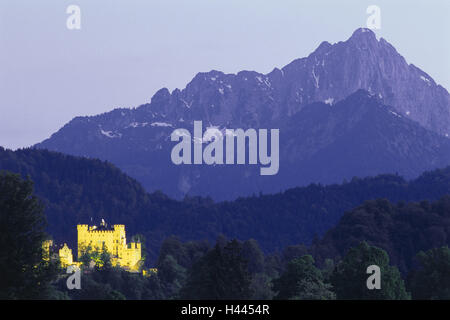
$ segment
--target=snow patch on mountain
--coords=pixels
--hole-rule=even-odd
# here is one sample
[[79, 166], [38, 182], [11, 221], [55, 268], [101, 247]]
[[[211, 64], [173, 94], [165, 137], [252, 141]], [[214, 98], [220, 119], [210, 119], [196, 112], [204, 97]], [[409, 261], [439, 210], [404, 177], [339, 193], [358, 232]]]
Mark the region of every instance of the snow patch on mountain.
[[122, 136], [122, 134], [120, 133], [116, 133], [112, 131], [108, 131], [101, 129], [100, 130], [101, 134], [109, 138], [121, 138]]
[[430, 86], [431, 86], [431, 82], [430, 79], [427, 78], [421, 75], [420, 78], [424, 81]]
[[335, 98], [330, 98], [332, 97], [329, 98], [325, 100], [324, 101], [325, 104], [329, 104], [330, 106], [333, 105], [334, 99]]
[[155, 122], [151, 123], [151, 126], [153, 127], [157, 126], [155, 127], [172, 127], [172, 124], [171, 124], [164, 122]]
[[315, 82], [315, 86], [318, 90], [319, 86], [319, 75], [318, 77], [315, 73], [315, 67], [313, 67], [312, 74], [314, 78]]

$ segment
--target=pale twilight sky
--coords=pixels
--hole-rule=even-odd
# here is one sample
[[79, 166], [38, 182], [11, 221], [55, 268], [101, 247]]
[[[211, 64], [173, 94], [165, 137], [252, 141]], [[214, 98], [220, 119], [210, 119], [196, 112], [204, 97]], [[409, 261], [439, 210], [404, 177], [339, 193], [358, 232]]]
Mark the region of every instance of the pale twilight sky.
[[[359, 27], [365, 27], [367, 18], [366, 9], [371, 4], [379, 5], [381, 11], [381, 29], [375, 32], [394, 45], [407, 60], [425, 71], [448, 90], [450, 86], [450, 45], [449, 41], [450, 21], [450, 0], [381, 1], [343, 0], [144, 0], [0, 0], [0, 146], [11, 148], [25, 147], [44, 140], [74, 117], [80, 115], [93, 115], [111, 110], [116, 107], [136, 107], [149, 101], [159, 88], [183, 88], [197, 73], [214, 69], [229, 73], [235, 73], [241, 70], [253, 70], [266, 73], [276, 67], [280, 68], [297, 58], [307, 56], [324, 40], [334, 43], [345, 40]], [[66, 8], [73, 3], [81, 8], [81, 30], [67, 30], [66, 25]]]

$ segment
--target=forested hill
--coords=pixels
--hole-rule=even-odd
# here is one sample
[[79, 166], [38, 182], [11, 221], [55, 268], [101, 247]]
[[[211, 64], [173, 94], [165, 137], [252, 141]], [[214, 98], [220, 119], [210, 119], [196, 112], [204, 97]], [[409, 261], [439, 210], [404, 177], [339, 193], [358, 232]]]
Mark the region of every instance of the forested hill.
[[144, 235], [151, 265], [157, 255], [162, 240], [171, 235], [177, 235], [183, 240], [215, 239], [221, 233], [230, 238], [246, 239], [255, 238], [266, 252], [281, 249], [288, 245], [302, 243], [309, 244], [315, 235], [320, 236], [336, 224], [344, 213], [370, 199], [386, 198], [394, 202], [401, 201], [437, 200], [445, 194], [450, 194], [450, 167], [425, 173], [415, 180], [407, 181], [396, 175], [382, 175], [366, 178], [356, 178], [338, 185], [313, 185], [291, 189], [274, 195], [262, 195], [238, 199], [231, 202], [215, 203], [209, 199], [194, 197], [178, 201], [171, 199], [159, 192], [149, 194], [134, 180], [109, 163], [97, 160], [69, 156], [44, 150], [28, 149], [13, 151], [0, 148], [0, 169], [19, 173], [25, 178], [28, 174], [35, 184], [35, 193], [45, 202], [48, 222], [48, 231], [57, 242], [67, 242], [73, 246], [76, 240], [76, 223], [97, 223], [102, 217], [110, 224], [126, 224], [128, 236], [139, 233]]
[[319, 263], [323, 263], [325, 259], [331, 258], [336, 259], [342, 258], [348, 250], [362, 241], [366, 241], [373, 245], [386, 250], [389, 255], [391, 262], [395, 265], [404, 273], [411, 269], [417, 261], [414, 260], [418, 252], [445, 246], [450, 246], [450, 194], [434, 202], [423, 201], [407, 203], [401, 202], [393, 204], [386, 200], [382, 199], [367, 201], [362, 205], [344, 214], [337, 226], [328, 231], [322, 239], [311, 246], [311, 252]]

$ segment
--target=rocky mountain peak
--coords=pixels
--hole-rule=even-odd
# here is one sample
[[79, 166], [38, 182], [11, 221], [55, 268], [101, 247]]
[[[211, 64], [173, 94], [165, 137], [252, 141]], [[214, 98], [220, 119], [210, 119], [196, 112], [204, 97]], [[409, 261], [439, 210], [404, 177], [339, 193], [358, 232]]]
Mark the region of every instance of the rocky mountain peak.
[[[242, 190], [257, 190], [273, 191], [269, 187], [286, 186], [286, 180], [293, 184], [315, 182], [333, 182], [348, 176], [400, 171], [411, 177], [421, 171], [448, 163], [449, 156], [450, 113], [449, 94], [425, 72], [409, 63], [384, 39], [377, 40], [373, 31], [360, 27], [348, 40], [334, 44], [324, 41], [308, 57], [297, 59], [280, 69], [276, 68], [267, 75], [250, 70], [228, 75], [216, 70], [198, 73], [184, 89], [176, 89], [171, 93], [165, 87], [154, 94], [150, 103], [128, 111], [121, 109], [79, 121], [72, 121], [37, 147], [108, 160], [116, 164], [151, 190], [157, 187], [167, 190], [195, 191], [196, 194], [221, 193], [217, 186], [222, 185], [228, 190], [233, 179], [242, 184]], [[284, 162], [273, 182], [250, 178], [255, 173], [247, 166], [235, 171], [231, 168], [223, 168], [173, 167], [167, 172], [170, 161], [170, 135], [174, 128], [191, 128], [194, 120], [202, 120], [206, 125], [224, 128], [279, 128]], [[304, 172], [294, 175], [301, 168], [308, 168]], [[328, 159], [334, 159], [333, 168]]]

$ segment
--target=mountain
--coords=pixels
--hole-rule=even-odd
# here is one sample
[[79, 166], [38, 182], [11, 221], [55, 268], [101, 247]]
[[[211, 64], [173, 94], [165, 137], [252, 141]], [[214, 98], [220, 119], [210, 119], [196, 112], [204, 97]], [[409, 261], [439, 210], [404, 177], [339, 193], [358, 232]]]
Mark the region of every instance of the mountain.
[[[407, 64], [404, 58], [384, 39], [377, 40], [374, 33], [367, 29], [357, 29], [347, 41], [331, 44], [324, 42], [308, 57], [296, 60], [284, 67], [264, 75], [250, 70], [228, 75], [218, 71], [197, 74], [184, 90], [175, 89], [171, 94], [166, 88], [160, 90], [152, 97], [151, 102], [134, 109], [118, 109], [96, 116], [75, 118], [48, 139], [35, 146], [74, 155], [108, 160], [139, 181], [149, 191], [161, 190], [170, 196], [181, 198], [186, 194], [208, 196], [218, 200], [229, 199], [261, 192], [275, 192], [299, 185], [306, 185], [312, 182], [333, 183], [354, 177], [396, 172], [409, 178], [418, 176], [422, 171], [450, 164], [450, 148], [448, 135], [450, 131], [450, 108], [448, 92], [432, 80], [430, 76], [413, 65]], [[170, 141], [170, 133], [177, 128], [185, 128], [192, 132], [193, 120], [202, 120], [205, 127], [230, 128], [280, 128], [280, 169], [278, 175], [261, 177], [257, 166], [176, 166], [171, 162], [170, 153], [175, 143]]]
[[126, 224], [128, 238], [137, 233], [145, 235], [147, 252], [151, 260], [157, 257], [162, 241], [171, 235], [176, 235], [182, 240], [215, 240], [219, 234], [244, 240], [253, 238], [259, 242], [264, 251], [269, 252], [299, 243], [309, 244], [315, 236], [320, 236], [337, 224], [343, 214], [367, 200], [385, 198], [395, 202], [404, 201], [436, 200], [450, 192], [450, 167], [424, 173], [416, 179], [408, 181], [397, 175], [383, 175], [365, 178], [353, 178], [350, 182], [325, 186], [314, 184], [304, 187], [297, 187], [280, 193], [242, 198], [236, 200], [217, 203], [208, 198], [189, 197], [181, 201], [171, 199], [159, 192], [148, 194], [138, 182], [124, 174], [112, 164], [98, 160], [70, 156], [44, 150], [27, 149], [12, 151], [0, 148], [0, 170], [8, 170], [31, 178], [34, 182], [36, 195], [43, 200], [48, 223], [48, 231], [58, 243], [66, 242], [73, 248], [76, 243], [76, 224], [97, 223], [103, 218], [110, 224]]

